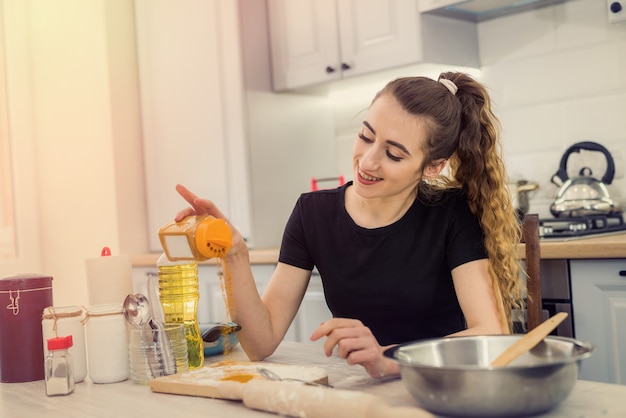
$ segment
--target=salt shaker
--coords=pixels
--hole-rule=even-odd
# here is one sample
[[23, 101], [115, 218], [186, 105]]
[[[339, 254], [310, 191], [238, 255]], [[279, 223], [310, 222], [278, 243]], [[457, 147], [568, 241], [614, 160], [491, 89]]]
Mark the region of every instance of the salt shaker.
[[47, 396], [67, 395], [73, 392], [75, 387], [73, 364], [72, 356], [68, 350], [73, 345], [72, 336], [70, 335], [63, 337], [55, 337], [47, 340], [47, 345], [48, 353], [45, 360], [45, 383]]
[[129, 366], [128, 339], [126, 321], [123, 315], [122, 303], [91, 305], [87, 310], [85, 321], [85, 332], [86, 336], [89, 379], [94, 383], [114, 383], [128, 379], [130, 373]]
[[75, 383], [79, 383], [83, 381], [87, 374], [87, 364], [85, 342], [85, 335], [83, 322], [84, 316], [84, 311], [82, 307], [78, 306], [55, 307], [51, 306], [44, 309], [42, 317], [42, 329], [44, 345], [44, 357], [47, 356], [48, 352], [46, 343], [48, 339], [62, 335], [71, 335], [73, 344], [69, 350], [74, 362], [74, 379]]

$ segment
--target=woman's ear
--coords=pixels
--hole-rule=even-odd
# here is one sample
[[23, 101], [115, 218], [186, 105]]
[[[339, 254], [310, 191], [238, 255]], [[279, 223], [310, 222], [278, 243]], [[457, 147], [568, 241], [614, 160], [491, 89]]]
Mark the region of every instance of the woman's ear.
[[424, 168], [423, 175], [423, 179], [431, 179], [437, 177], [445, 167], [447, 163], [447, 159], [440, 159], [435, 161], [434, 161], [429, 164]]

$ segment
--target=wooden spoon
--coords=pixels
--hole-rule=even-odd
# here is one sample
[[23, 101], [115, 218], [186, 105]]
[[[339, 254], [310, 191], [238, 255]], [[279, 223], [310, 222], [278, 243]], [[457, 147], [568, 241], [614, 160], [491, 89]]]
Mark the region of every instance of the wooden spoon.
[[503, 367], [507, 365], [537, 345], [569, 315], [564, 312], [560, 312], [545, 321], [535, 328], [530, 331], [509, 347], [492, 362], [491, 366]]

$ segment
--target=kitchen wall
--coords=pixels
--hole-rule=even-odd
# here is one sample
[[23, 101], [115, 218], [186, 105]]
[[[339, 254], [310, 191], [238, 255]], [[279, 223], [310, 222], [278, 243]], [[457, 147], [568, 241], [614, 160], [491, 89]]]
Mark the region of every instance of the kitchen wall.
[[284, 226], [299, 195], [310, 190], [311, 177], [327, 177], [336, 175], [336, 163], [333, 112], [331, 101], [327, 94], [307, 94], [288, 92], [277, 94], [272, 91], [266, 3], [256, 0], [239, 0], [240, 4], [242, 39], [242, 49], [247, 107], [247, 131], [250, 159], [253, 243], [256, 248], [277, 247], [280, 243]]
[[[97, 256], [102, 246], [109, 245], [114, 253], [139, 254], [147, 251], [146, 207], [132, 1], [125, 0], [2, 0], [7, 79], [9, 132], [11, 136], [16, 220], [19, 234], [18, 253], [21, 264], [0, 262], [0, 276], [27, 271], [54, 275], [55, 304], [66, 305], [86, 302], [84, 259]], [[483, 68], [470, 71], [490, 88], [504, 128], [504, 151], [511, 176], [539, 182], [542, 187], [531, 195], [531, 210], [545, 212], [557, 187], [548, 183], [566, 147], [577, 141], [590, 140], [605, 144], [616, 158], [618, 178], [612, 192], [625, 195], [624, 164], [626, 153], [626, 24], [608, 24], [604, 0], [572, 0], [563, 4], [482, 23], [478, 27]], [[310, 91], [274, 94], [269, 87], [268, 47], [260, 35], [244, 48], [248, 107], [248, 134], [250, 142], [254, 222], [258, 225], [259, 247], [278, 246], [285, 221], [299, 193], [308, 190], [310, 177], [343, 174], [351, 178], [351, 147], [359, 122], [374, 93], [393, 77], [412, 74], [435, 76], [450, 67], [418, 65], [330, 84]], [[246, 8], [247, 30], [263, 34], [264, 16], [257, 0], [240, 0]], [[601, 159], [587, 155], [598, 177], [603, 170]]]
[[[626, 197], [625, 163], [626, 155], [626, 23], [608, 23], [606, 2], [594, 0], [577, 0], [534, 12], [481, 23], [479, 27], [479, 36], [484, 79], [492, 90], [504, 130], [505, 149], [509, 171], [515, 178], [527, 178], [540, 184], [531, 201], [531, 210], [545, 213], [557, 189], [549, 180], [557, 170], [560, 158], [569, 146], [579, 141], [594, 141], [602, 144], [611, 152], [616, 164], [616, 179], [610, 189], [611, 194], [622, 198]], [[598, 153], [589, 153], [583, 156], [572, 154], [568, 165], [571, 177], [577, 175], [577, 168], [586, 165], [592, 168], [594, 177], [599, 178], [604, 174], [606, 166], [604, 157]]]
[[[616, 178], [609, 190], [613, 196], [626, 197], [626, 182], [624, 178], [626, 154], [626, 23], [608, 23], [605, 1], [595, 0], [573, 0], [562, 4], [484, 22], [478, 25], [479, 45], [482, 68], [473, 74], [489, 87], [503, 130], [503, 150], [511, 179], [527, 179], [538, 183], [541, 187], [530, 194], [531, 210], [547, 217], [557, 188], [549, 180], [557, 170], [562, 155], [569, 146], [579, 141], [592, 141], [600, 143], [609, 149], [616, 163]], [[441, 67], [421, 65], [392, 71], [380, 75], [333, 85], [330, 93], [335, 110], [338, 171], [348, 173], [352, 140], [361, 119], [354, 116], [367, 107], [373, 93], [391, 77], [411, 73], [436, 77]], [[575, 176], [581, 166], [588, 165], [596, 178], [601, 178], [606, 168], [604, 157], [598, 153], [571, 154], [568, 165], [570, 176]]]
[[14, 185], [17, 259], [0, 262], [0, 277], [21, 273], [37, 273], [53, 275], [54, 301], [57, 306], [87, 304], [87, 287], [85, 277], [85, 259], [99, 256], [103, 246], [109, 246], [113, 254], [134, 254], [145, 252], [147, 246], [146, 217], [133, 14], [133, 4], [127, 0], [0, 0], [3, 21], [1, 39], [5, 46], [8, 129], [10, 135]]

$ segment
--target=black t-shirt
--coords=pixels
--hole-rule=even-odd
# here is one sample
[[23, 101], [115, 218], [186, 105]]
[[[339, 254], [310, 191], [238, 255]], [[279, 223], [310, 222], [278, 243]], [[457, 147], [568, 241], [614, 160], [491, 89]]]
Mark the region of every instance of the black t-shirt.
[[465, 194], [456, 189], [448, 191], [435, 203], [427, 203], [418, 198], [401, 219], [388, 226], [370, 229], [358, 226], [347, 213], [344, 202], [345, 192], [350, 183], [336, 189], [319, 191], [302, 194], [296, 204], [285, 229], [279, 256], [280, 262], [311, 271], [316, 266], [320, 274], [328, 306], [334, 317], [359, 319], [369, 327], [381, 345], [391, 344], [443, 336], [466, 328], [465, 320], [457, 300], [451, 276], [451, 269], [467, 262], [487, 257], [481, 228], [476, 218], [470, 211]]

